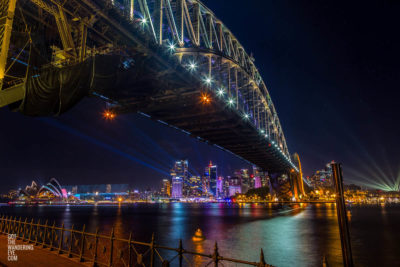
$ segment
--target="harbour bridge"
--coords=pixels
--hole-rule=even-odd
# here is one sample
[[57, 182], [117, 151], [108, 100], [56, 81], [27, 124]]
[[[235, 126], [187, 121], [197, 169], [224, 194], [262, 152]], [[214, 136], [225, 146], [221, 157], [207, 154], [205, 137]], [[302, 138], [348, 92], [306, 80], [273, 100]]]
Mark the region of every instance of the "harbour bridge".
[[297, 197], [304, 193], [299, 155], [292, 156], [289, 152], [281, 124], [267, 88], [255, 64], [255, 59], [244, 48], [235, 36], [214, 13], [199, 0], [1, 0], [0, 8], [0, 107], [8, 106], [12, 110], [31, 116], [59, 115], [71, 108], [85, 96], [95, 96], [104, 100], [108, 107], [107, 117], [115, 114], [137, 112], [152, 119], [180, 130], [198, 139], [234, 154], [268, 172], [272, 182], [277, 185], [282, 176], [290, 180], [290, 191]]

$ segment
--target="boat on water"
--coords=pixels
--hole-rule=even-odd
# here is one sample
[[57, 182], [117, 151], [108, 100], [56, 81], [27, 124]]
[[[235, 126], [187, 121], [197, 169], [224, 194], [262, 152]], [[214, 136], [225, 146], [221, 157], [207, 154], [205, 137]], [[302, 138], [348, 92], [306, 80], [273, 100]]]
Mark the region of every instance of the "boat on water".
[[200, 242], [204, 240], [205, 238], [201, 230], [199, 229], [197, 229], [193, 237], [192, 238], [193, 241], [196, 242]]

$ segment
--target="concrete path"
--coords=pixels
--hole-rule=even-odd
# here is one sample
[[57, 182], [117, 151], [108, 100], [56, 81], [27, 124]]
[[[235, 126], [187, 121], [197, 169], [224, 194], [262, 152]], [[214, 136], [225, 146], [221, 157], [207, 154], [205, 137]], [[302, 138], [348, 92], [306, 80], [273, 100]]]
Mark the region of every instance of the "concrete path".
[[[76, 258], [72, 259], [62, 255], [59, 255], [55, 252], [51, 252], [50, 250], [41, 248], [40, 246], [33, 246], [33, 250], [21, 250], [15, 251], [15, 255], [17, 255], [17, 261], [8, 261], [8, 239], [7, 235], [0, 234], [0, 266], [7, 266], [11, 267], [15, 266], [34, 267], [49, 266], [53, 267], [57, 266], [74, 267], [78, 267], [89, 266], [82, 263], [77, 262]], [[16, 245], [27, 245], [29, 244], [16, 239]]]

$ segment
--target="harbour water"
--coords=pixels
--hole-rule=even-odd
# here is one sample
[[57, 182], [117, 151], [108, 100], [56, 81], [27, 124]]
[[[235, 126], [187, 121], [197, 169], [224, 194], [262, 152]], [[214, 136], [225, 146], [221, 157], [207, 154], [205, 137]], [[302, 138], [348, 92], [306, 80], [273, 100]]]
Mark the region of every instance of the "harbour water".
[[[339, 232], [334, 204], [297, 204], [289, 206], [282, 206], [270, 204], [246, 204], [242, 205], [232, 204], [210, 203], [197, 204], [191, 203], [172, 203], [168, 204], [137, 204], [117, 206], [71, 206], [0, 206], [0, 214], [40, 219], [43, 223], [46, 219], [59, 225], [63, 222], [65, 227], [79, 229], [86, 223], [86, 231], [95, 232], [97, 226], [105, 235], [114, 227], [116, 237], [127, 237], [131, 231], [134, 239], [141, 241], [150, 241], [153, 232], [157, 243], [172, 247], [178, 247], [179, 239], [182, 239], [184, 248], [203, 253], [211, 253], [217, 240], [221, 255], [251, 261], [259, 261], [260, 248], [263, 248], [267, 263], [277, 266], [322, 266], [322, 260], [324, 256], [330, 266], [342, 266], [342, 261]], [[355, 266], [400, 266], [400, 205], [349, 205], [352, 248]], [[193, 243], [192, 236], [199, 227], [202, 231], [206, 239], [199, 243]]]

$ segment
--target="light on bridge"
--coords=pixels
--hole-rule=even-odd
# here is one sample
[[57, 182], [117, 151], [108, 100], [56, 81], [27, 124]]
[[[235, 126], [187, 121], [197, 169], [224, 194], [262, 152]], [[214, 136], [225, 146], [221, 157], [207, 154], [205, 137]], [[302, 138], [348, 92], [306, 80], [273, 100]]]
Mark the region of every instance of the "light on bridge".
[[109, 110], [107, 110], [103, 112], [103, 117], [107, 120], [111, 120], [115, 119], [116, 115], [116, 114]]
[[250, 116], [246, 113], [244, 113], [243, 117], [246, 119], [250, 118], [248, 117]]
[[206, 93], [202, 93], [201, 96], [201, 101], [203, 104], [207, 104], [211, 103], [211, 97]]
[[228, 104], [232, 106], [234, 104], [234, 100], [232, 98], [228, 100]]
[[148, 24], [147, 23], [147, 19], [146, 18], [142, 18], [141, 20], [141, 24], [144, 25]]
[[206, 77], [204, 80], [204, 81], [207, 85], [211, 85], [212, 81], [211, 77]]
[[225, 92], [223, 88], [220, 88], [217, 92], [217, 93], [219, 96], [223, 96]]
[[197, 66], [194, 62], [191, 62], [188, 67], [189, 67], [190, 70], [194, 70], [198, 67]]
[[168, 45], [169, 50], [174, 51], [176, 47], [174, 43], [172, 43]]

